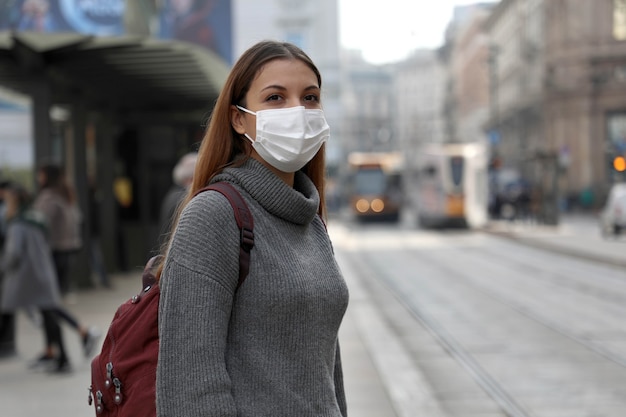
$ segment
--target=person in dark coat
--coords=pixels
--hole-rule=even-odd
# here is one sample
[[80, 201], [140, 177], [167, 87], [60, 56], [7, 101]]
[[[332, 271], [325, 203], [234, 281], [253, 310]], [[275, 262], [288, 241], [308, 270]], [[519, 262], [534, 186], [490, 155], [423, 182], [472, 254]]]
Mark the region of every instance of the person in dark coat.
[[177, 214], [177, 210], [180, 204], [186, 195], [187, 190], [193, 179], [193, 175], [197, 158], [197, 152], [192, 152], [182, 156], [172, 171], [172, 176], [173, 184], [168, 191], [162, 202], [160, 210], [159, 224], [160, 230], [160, 245], [169, 240], [169, 232]]
[[50, 351], [48, 353], [52, 358], [50, 370], [54, 372], [66, 372], [71, 369], [68, 357], [65, 349], [57, 311], [61, 306], [61, 298], [50, 250], [46, 237], [46, 225], [43, 216], [30, 208], [31, 197], [23, 187], [12, 185], [4, 192], [7, 206], [5, 216], [7, 223], [5, 245], [0, 263], [0, 268], [4, 274], [0, 304], [0, 310], [4, 313], [14, 313], [19, 309], [39, 309], [43, 319], [45, 342]]

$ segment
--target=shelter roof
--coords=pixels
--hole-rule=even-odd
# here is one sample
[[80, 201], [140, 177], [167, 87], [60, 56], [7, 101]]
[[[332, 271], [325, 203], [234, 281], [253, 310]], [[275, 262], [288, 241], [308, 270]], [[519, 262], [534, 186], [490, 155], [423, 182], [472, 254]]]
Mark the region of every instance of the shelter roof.
[[123, 112], [206, 112], [211, 109], [227, 76], [229, 67], [218, 55], [198, 46], [183, 42], [132, 36], [98, 37], [73, 33], [0, 32], [0, 86], [27, 95], [33, 94], [33, 86], [39, 81], [48, 81], [52, 104], [64, 104], [79, 103], [90, 109], [108, 109]]

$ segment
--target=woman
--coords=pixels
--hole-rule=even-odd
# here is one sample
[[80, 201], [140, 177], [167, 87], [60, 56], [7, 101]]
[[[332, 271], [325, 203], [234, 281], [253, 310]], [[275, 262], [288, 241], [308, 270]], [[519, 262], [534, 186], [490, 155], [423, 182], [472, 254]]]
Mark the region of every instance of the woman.
[[[66, 181], [64, 170], [62, 166], [52, 163], [42, 164], [37, 173], [37, 179], [40, 189], [33, 206], [35, 210], [43, 214], [48, 232], [47, 236], [52, 255], [59, 290], [62, 296], [67, 294], [70, 289], [70, 269], [74, 258], [82, 246], [81, 225], [81, 213], [76, 203], [74, 191]], [[65, 321], [79, 334], [85, 357], [89, 357], [92, 353], [100, 336], [100, 332], [97, 328], [84, 325], [72, 314], [60, 304], [57, 310], [59, 318]], [[50, 354], [51, 349], [49, 345], [47, 349], [32, 365], [35, 367], [46, 363], [53, 359]]]
[[1, 308], [3, 312], [14, 312], [18, 309], [39, 308], [42, 315], [46, 342], [51, 364], [50, 370], [56, 372], [65, 372], [70, 370], [70, 364], [66, 353], [58, 320], [57, 311], [60, 305], [60, 296], [56, 282], [55, 272], [45, 234], [45, 223], [40, 214], [29, 209], [30, 198], [25, 189], [12, 185], [5, 191], [7, 228], [4, 252], [1, 262], [4, 278], [2, 291]]
[[[320, 103], [321, 76], [315, 65], [303, 51], [291, 44], [267, 41], [256, 44], [243, 54], [233, 68], [218, 99], [198, 155], [194, 178], [170, 242], [161, 276], [161, 293], [159, 323], [160, 345], [157, 373], [157, 416], [317, 416], [336, 417], [347, 416], [338, 340], [338, 330], [348, 303], [348, 291], [339, 269], [322, 219], [325, 214], [324, 197], [324, 144], [329, 134]], [[221, 194], [208, 191], [193, 197], [204, 185], [224, 180], [235, 185], [250, 207], [254, 222], [255, 244], [251, 254], [250, 270], [245, 283], [238, 289], [239, 236], [231, 206]]]
[[65, 173], [61, 166], [54, 164], [43, 164], [37, 172], [37, 180], [40, 190], [35, 200], [34, 207], [45, 215], [49, 230], [49, 241], [57, 272], [57, 277], [62, 295], [68, 294], [70, 288], [69, 271], [73, 258], [82, 246], [81, 225], [81, 214], [75, 200], [75, 194], [65, 179]]

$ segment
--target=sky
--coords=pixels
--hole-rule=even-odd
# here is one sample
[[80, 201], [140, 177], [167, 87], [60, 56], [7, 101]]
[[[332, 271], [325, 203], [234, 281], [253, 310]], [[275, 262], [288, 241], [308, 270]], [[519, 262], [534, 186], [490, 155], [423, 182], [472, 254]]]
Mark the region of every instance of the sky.
[[350, 49], [358, 49], [362, 51], [364, 59], [374, 64], [381, 64], [397, 61], [406, 57], [412, 50], [420, 48], [435, 48], [442, 45], [446, 26], [451, 20], [454, 6], [476, 3], [481, 0], [339, 0], [340, 40], [342, 47]]

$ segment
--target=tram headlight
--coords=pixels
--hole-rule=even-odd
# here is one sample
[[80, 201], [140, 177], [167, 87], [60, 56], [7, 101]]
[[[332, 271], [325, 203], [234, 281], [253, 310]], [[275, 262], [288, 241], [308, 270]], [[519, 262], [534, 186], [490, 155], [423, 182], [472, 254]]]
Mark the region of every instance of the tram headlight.
[[373, 212], [379, 213], [382, 212], [385, 206], [384, 202], [380, 199], [377, 198], [372, 201], [370, 205]]
[[365, 199], [358, 199], [355, 205], [356, 210], [361, 213], [363, 213], [367, 212], [370, 206], [369, 202]]

